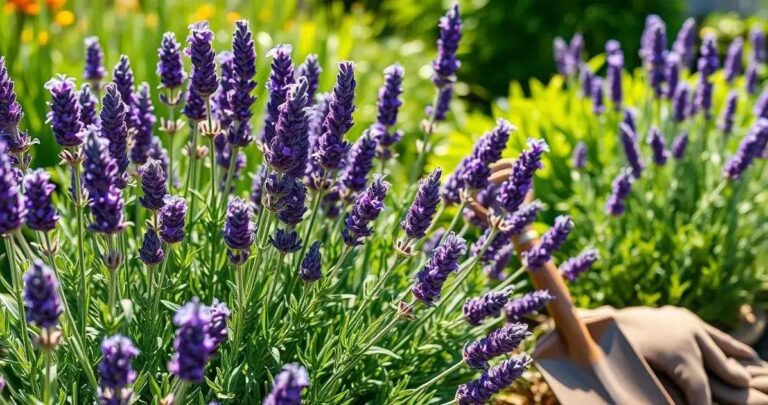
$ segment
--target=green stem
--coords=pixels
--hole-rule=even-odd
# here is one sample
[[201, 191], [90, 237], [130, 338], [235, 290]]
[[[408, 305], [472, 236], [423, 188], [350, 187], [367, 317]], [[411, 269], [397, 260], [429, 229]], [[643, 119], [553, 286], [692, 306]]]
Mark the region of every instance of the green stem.
[[[43, 351], [44, 356], [45, 372], [45, 376], [43, 384], [43, 403], [47, 405], [51, 403], [51, 349], [45, 348]], [[44, 334], [49, 334], [49, 332], [45, 330]]]
[[79, 279], [80, 287], [78, 297], [78, 306], [82, 311], [82, 316], [80, 328], [80, 335], [85, 337], [87, 325], [89, 301], [86, 297], [87, 293], [86, 271], [84, 249], [84, 234], [83, 230], [84, 218], [82, 207], [81, 182], [81, 175], [80, 164], [73, 165], [75, 191], [74, 195], [75, 199], [74, 204], [76, 212], [77, 230], [77, 237], [78, 241], [77, 245], [79, 266], [80, 264]]
[[414, 389], [412, 392], [414, 394], [418, 393], [444, 378], [452, 373], [457, 370], [465, 364], [463, 360], [462, 360], [444, 371], [435, 377]]
[[458, 208], [457, 212], [454, 216], [449, 226], [446, 231], [441, 238], [440, 243], [441, 244], [444, 242], [450, 232], [454, 230], [459, 220], [462, 216], [463, 212], [467, 205], [467, 201], [463, 198]]
[[33, 353], [27, 327], [25, 309], [22, 296], [22, 282], [19, 271], [16, 265], [15, 248], [12, 238], [12, 234], [4, 236], [6, 250], [8, 255], [8, 261], [9, 261], [13, 287], [17, 305], [18, 319], [18, 325], [25, 352], [25, 356], [32, 361], [31, 357]]
[[350, 325], [354, 325], [358, 319], [363, 313], [364, 311], [377, 295], [383, 287], [385, 282], [394, 270], [408, 258], [400, 254], [398, 254], [392, 263], [379, 278], [377, 283], [369, 295], [367, 295], [353, 316]]
[[[173, 130], [167, 130], [168, 138], [168, 158], [169, 160], [167, 178], [168, 182], [168, 191], [172, 190], [173, 186], [174, 170], [174, 135], [176, 131], [175, 114], [175, 104], [172, 105], [168, 104], [169, 116], [169, 121], [167, 125]], [[168, 100], [173, 100], [173, 90], [170, 88], [168, 95]]]
[[243, 322], [245, 314], [245, 306], [244, 291], [242, 269], [242, 265], [235, 265], [237, 289], [237, 304], [238, 312], [234, 329], [235, 333], [234, 334], [233, 343], [231, 347], [229, 363], [231, 366], [238, 356], [242, 330]]

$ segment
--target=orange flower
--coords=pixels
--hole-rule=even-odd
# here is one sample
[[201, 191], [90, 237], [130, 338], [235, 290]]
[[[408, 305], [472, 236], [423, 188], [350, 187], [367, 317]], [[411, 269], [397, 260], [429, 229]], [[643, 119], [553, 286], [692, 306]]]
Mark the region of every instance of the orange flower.
[[[40, 2], [37, 0], [6, 0], [6, 3], [13, 6], [17, 10], [22, 13], [28, 15], [37, 15], [40, 10]], [[65, 3], [66, 5], [66, 0], [45, 0], [45, 4], [49, 9], [54, 10], [61, 8]]]

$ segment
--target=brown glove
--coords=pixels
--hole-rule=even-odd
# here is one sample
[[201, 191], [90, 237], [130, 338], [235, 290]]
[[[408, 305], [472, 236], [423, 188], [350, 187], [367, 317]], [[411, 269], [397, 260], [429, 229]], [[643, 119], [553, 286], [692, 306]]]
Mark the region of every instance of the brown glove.
[[611, 307], [603, 307], [593, 310], [579, 310], [583, 318], [610, 316], [615, 320], [629, 341], [643, 356], [659, 377], [677, 404], [712, 404], [713, 400], [723, 404], [768, 404], [768, 363], [763, 362], [754, 350], [704, 322], [689, 310], [670, 306], [660, 308], [634, 307], [617, 310]]

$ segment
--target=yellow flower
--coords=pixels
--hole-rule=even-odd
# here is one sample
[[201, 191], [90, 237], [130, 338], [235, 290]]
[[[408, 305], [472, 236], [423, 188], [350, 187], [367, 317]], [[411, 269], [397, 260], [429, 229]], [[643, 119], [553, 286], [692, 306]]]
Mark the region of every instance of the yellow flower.
[[49, 35], [47, 31], [42, 31], [38, 33], [38, 42], [40, 46], [45, 45], [48, 43], [49, 39]]
[[73, 24], [75, 20], [75, 16], [74, 13], [68, 10], [62, 10], [57, 12], [54, 18], [55, 23], [60, 26], [65, 27]]
[[235, 11], [231, 11], [226, 14], [226, 19], [230, 24], [234, 24], [237, 21], [242, 19], [242, 18], [241, 14]]
[[158, 15], [153, 12], [146, 15], [146, 24], [148, 28], [157, 28], [158, 24]]
[[34, 36], [31, 28], [26, 28], [22, 31], [21, 38], [21, 39], [23, 43], [27, 43], [31, 42]]
[[207, 20], [211, 18], [214, 14], [215, 10], [213, 6], [209, 4], [204, 4], [197, 8], [191, 17], [192, 22]]

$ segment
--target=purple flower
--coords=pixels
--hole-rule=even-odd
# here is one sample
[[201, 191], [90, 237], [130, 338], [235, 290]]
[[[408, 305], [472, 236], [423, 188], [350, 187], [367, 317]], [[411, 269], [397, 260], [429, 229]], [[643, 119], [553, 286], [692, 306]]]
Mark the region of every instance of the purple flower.
[[38, 168], [28, 173], [24, 178], [24, 182], [26, 214], [26, 224], [31, 229], [39, 231], [46, 232], [54, 229], [60, 217], [52, 204], [51, 198], [52, 194], [56, 187], [50, 180], [50, 176], [45, 170]]
[[116, 87], [121, 99], [127, 106], [127, 111], [130, 112], [134, 105], [134, 76], [128, 57], [125, 55], [121, 55], [118, 63], [113, 70], [113, 82]]
[[729, 46], [724, 65], [724, 70], [726, 81], [730, 84], [741, 72], [742, 68], [743, 46], [743, 41], [741, 37], [738, 37], [733, 40]]
[[216, 351], [219, 346], [225, 341], [227, 340], [228, 334], [227, 322], [230, 316], [230, 311], [225, 302], [221, 302], [216, 299], [214, 299], [211, 306], [207, 308], [210, 316], [210, 321], [206, 328], [206, 333], [213, 343], [213, 351]]
[[686, 83], [678, 83], [672, 102], [673, 110], [673, 116], [675, 121], [679, 123], [685, 121], [690, 114], [691, 107], [690, 104], [690, 86]]
[[647, 17], [645, 29], [643, 33], [641, 55], [650, 77], [650, 84], [657, 98], [662, 95], [662, 85], [665, 80], [664, 68], [667, 49], [666, 27], [664, 23], [658, 16], [651, 15]]
[[548, 230], [541, 239], [539, 244], [523, 254], [528, 268], [532, 270], [537, 270], [550, 260], [553, 253], [558, 250], [567, 239], [569, 234], [574, 226], [572, 219], [568, 216], [562, 215], [556, 218], [553, 227]]
[[378, 92], [377, 117], [377, 122], [388, 129], [394, 126], [397, 122], [398, 111], [403, 102], [400, 98], [403, 90], [402, 85], [404, 70], [399, 64], [394, 64], [387, 67], [384, 71], [384, 83], [380, 88]]
[[376, 142], [371, 134], [370, 130], [366, 130], [352, 147], [349, 153], [347, 161], [339, 176], [340, 182], [348, 192], [357, 192], [363, 189], [367, 182], [368, 175], [373, 166], [373, 161], [376, 151]]
[[595, 76], [588, 66], [585, 66], [580, 69], [581, 94], [584, 98], [591, 98], [593, 91], [593, 81]]
[[224, 240], [230, 249], [249, 252], [254, 241], [255, 226], [251, 220], [251, 210], [249, 204], [245, 201], [238, 197], [233, 197], [229, 202], [226, 215], [226, 222], [223, 231]]
[[18, 130], [18, 125], [23, 115], [21, 107], [16, 98], [14, 87], [14, 83], [10, 77], [7, 70], [4, 57], [0, 57], [0, 133], [14, 135]]
[[160, 229], [159, 234], [164, 242], [170, 244], [181, 242], [185, 236], [185, 232], [184, 228], [187, 211], [187, 203], [182, 197], [167, 195], [164, 199], [163, 206], [160, 210]]
[[374, 232], [370, 225], [379, 215], [384, 208], [384, 201], [390, 184], [383, 179], [381, 175], [375, 175], [373, 180], [369, 186], [359, 195], [352, 210], [345, 219], [342, 234], [345, 243], [349, 246], [357, 246], [363, 243], [362, 239], [369, 236]]
[[542, 168], [541, 157], [544, 152], [548, 151], [548, 146], [544, 140], [537, 140], [529, 139], [528, 144], [528, 148], [522, 152], [514, 164], [512, 173], [508, 179], [501, 184], [496, 198], [498, 203], [509, 213], [514, 213], [523, 202], [526, 195], [532, 187], [534, 173], [537, 169]]
[[702, 76], [707, 78], [714, 73], [718, 69], [720, 65], [717, 52], [717, 45], [715, 35], [709, 34], [704, 36], [700, 51], [700, 56], [698, 62], [698, 68], [702, 75]]
[[738, 93], [736, 90], [732, 90], [728, 95], [726, 99], [725, 104], [721, 112], [720, 121], [718, 126], [721, 131], [726, 135], [731, 133], [734, 123], [734, 117], [736, 110], [738, 102]]
[[285, 176], [289, 186], [285, 190], [285, 192], [281, 198], [281, 207], [277, 214], [278, 219], [289, 226], [296, 226], [302, 221], [307, 209], [306, 204], [306, 198], [307, 192], [306, 187], [302, 182], [297, 179]]
[[632, 171], [628, 168], [624, 168], [614, 180], [612, 184], [612, 192], [606, 203], [606, 213], [613, 216], [620, 216], [625, 210], [625, 203], [626, 199], [629, 195], [633, 181]]
[[471, 299], [465, 302], [463, 309], [464, 318], [469, 324], [475, 326], [480, 325], [485, 318], [494, 317], [498, 316], [504, 306], [508, 301], [509, 289], [497, 292], [490, 292], [485, 294], [478, 298]]
[[294, 78], [295, 74], [291, 56], [290, 56], [292, 49], [290, 45], [279, 44], [267, 53], [267, 57], [272, 57], [271, 72], [266, 86], [269, 93], [266, 110], [264, 118], [264, 132], [261, 140], [263, 144], [269, 146], [276, 133], [275, 127], [279, 116], [278, 108], [285, 102], [289, 88], [296, 82]]
[[560, 266], [560, 269], [567, 279], [573, 281], [581, 274], [589, 270], [599, 258], [599, 252], [595, 249], [589, 249], [584, 251], [577, 256], [569, 259]]
[[538, 311], [554, 298], [547, 290], [538, 290], [526, 294], [521, 297], [514, 300], [505, 305], [504, 311], [509, 322], [516, 322], [526, 315]]
[[488, 369], [488, 361], [494, 358], [514, 351], [525, 338], [531, 335], [526, 324], [520, 323], [509, 323], [500, 328], [496, 329], [489, 333], [487, 337], [474, 341], [465, 346], [463, 354], [464, 361], [471, 367], [484, 369]]
[[124, 229], [126, 225], [124, 222], [124, 204], [119, 189], [113, 185], [106, 193], [99, 196], [89, 196], [89, 206], [93, 219], [89, 227], [90, 231], [106, 234], [114, 234], [118, 233]]
[[511, 385], [516, 380], [520, 378], [525, 370], [531, 362], [530, 356], [524, 354], [505, 360], [495, 367], [482, 374], [480, 378], [459, 386], [456, 393], [455, 399], [458, 405], [482, 405], [489, 401], [493, 395], [498, 393]]
[[636, 178], [640, 177], [644, 168], [644, 164], [641, 157], [639, 149], [638, 140], [634, 130], [624, 123], [621, 123], [619, 127], [620, 129], [621, 139], [626, 158], [632, 169], [633, 176]]
[[97, 111], [98, 100], [91, 92], [89, 84], [86, 83], [82, 85], [80, 90], [77, 96], [80, 109], [80, 120], [83, 127], [90, 125], [100, 126], [100, 120]]
[[[234, 74], [234, 90], [232, 94], [232, 110], [236, 119], [242, 123], [248, 122], [252, 115], [251, 108], [255, 99], [252, 93], [256, 86], [256, 83], [253, 79], [256, 72], [256, 55], [251, 33], [248, 24], [247, 20], [240, 20], [236, 22], [236, 30], [233, 37], [232, 47]], [[241, 144], [238, 146], [247, 146], [247, 144]]]
[[624, 65], [624, 56], [619, 44], [618, 41], [608, 41], [606, 48], [608, 54], [607, 59], [607, 65], [606, 78], [608, 82], [608, 86], [612, 103], [615, 111], [620, 111], [623, 99], [622, 82], [622, 73]]
[[205, 119], [207, 114], [205, 101], [193, 87], [190, 87], [186, 93], [186, 102], [183, 108], [182, 113], [187, 116], [192, 123], [191, 126], [197, 127], [197, 123]]
[[556, 37], [553, 41], [553, 57], [558, 73], [564, 76], [571, 76], [576, 70], [576, 65], [572, 59], [571, 54], [570, 56], [568, 45], [562, 37]]
[[458, 260], [466, 253], [466, 242], [451, 231], [445, 238], [441, 244], [432, 252], [432, 256], [421, 271], [417, 274], [416, 279], [411, 289], [414, 297], [421, 301], [427, 306], [431, 306], [440, 299], [442, 287], [450, 273], [459, 271], [459, 267]]
[[183, 63], [180, 49], [180, 45], [177, 41], [174, 32], [167, 32], [163, 34], [160, 48], [158, 50], [158, 60], [156, 72], [160, 79], [163, 88], [170, 89], [175, 89], [181, 86], [186, 79], [186, 75], [183, 69]]
[[304, 282], [311, 282], [320, 280], [322, 277], [322, 255], [320, 251], [321, 243], [320, 241], [315, 241], [310, 247], [300, 266], [299, 275]]
[[86, 81], [99, 82], [105, 77], [106, 73], [103, 63], [103, 52], [100, 45], [98, 37], [93, 36], [85, 38], [84, 42], [86, 49], [86, 53], [85, 68], [83, 77]]
[[432, 65], [434, 71], [433, 82], [439, 87], [455, 82], [455, 74], [461, 64], [457, 58], [456, 55], [462, 34], [462, 23], [458, 3], [454, 3], [444, 16], [440, 18], [439, 26], [440, 30], [439, 38], [437, 42], [438, 54]]
[[759, 63], [764, 63], [768, 59], [766, 55], [766, 47], [765, 32], [762, 25], [757, 23], [753, 24], [750, 30], [750, 35], [752, 54], [752, 61]]
[[453, 93], [453, 85], [447, 84], [439, 89], [437, 100], [436, 109], [432, 106], [428, 106], [426, 110], [427, 115], [433, 117], [436, 122], [442, 121], [446, 119], [447, 114], [450, 109], [450, 104]]
[[206, 333], [211, 321], [211, 312], [198, 302], [200, 301], [196, 298], [178, 310], [173, 319], [174, 323], [177, 327], [176, 335], [173, 345], [175, 351], [168, 365], [169, 371], [178, 378], [184, 381], [195, 383], [203, 382], [206, 366], [211, 355], [215, 350], [214, 340]]
[[353, 125], [352, 113], [355, 109], [354, 102], [356, 82], [354, 76], [354, 65], [350, 62], [340, 62], [339, 71], [330, 101], [329, 110], [322, 127], [322, 133], [318, 140], [317, 158], [323, 167], [328, 170], [339, 169], [349, 148], [349, 144], [342, 138]]
[[737, 151], [726, 163], [723, 170], [724, 175], [731, 180], [736, 180], [740, 179], [743, 173], [749, 166], [755, 158], [762, 156], [768, 142], [768, 119], [760, 118], [750, 129], [741, 142]]
[[440, 200], [440, 180], [442, 172], [440, 168], [436, 168], [426, 179], [420, 180], [420, 184], [415, 198], [404, 219], [401, 223], [401, 227], [409, 238], [416, 240], [423, 238], [427, 230], [431, 224]]
[[141, 166], [139, 170], [141, 181], [141, 186], [144, 196], [140, 198], [141, 205], [146, 208], [153, 211], [161, 209], [164, 204], [164, 197], [168, 194], [166, 186], [167, 180], [160, 161], [150, 158], [145, 165]]
[[665, 62], [665, 68], [666, 88], [665, 95], [667, 99], [673, 100], [679, 84], [680, 72], [680, 56], [675, 52], [669, 52], [666, 57]]
[[106, 85], [106, 93], [102, 100], [101, 121], [101, 136], [109, 141], [109, 151], [117, 166], [117, 184], [119, 188], [124, 188], [126, 184], [126, 173], [129, 163], [127, 151], [128, 137], [128, 129], [126, 121], [126, 105], [123, 101], [117, 87], [113, 84]]
[[655, 164], [659, 166], [663, 166], [667, 161], [669, 154], [666, 148], [666, 142], [663, 135], [658, 127], [654, 125], [650, 129], [648, 137], [648, 143], [651, 147], [653, 152], [653, 160]]
[[306, 369], [298, 364], [286, 364], [278, 375], [274, 379], [272, 390], [263, 401], [263, 405], [299, 405], [302, 403], [301, 398], [301, 393], [303, 389], [309, 387], [310, 383]]
[[323, 70], [318, 61], [318, 56], [315, 54], [308, 54], [305, 59], [304, 63], [301, 64], [296, 71], [296, 77], [303, 77], [307, 80], [308, 84], [307, 98], [308, 106], [314, 105], [315, 96], [319, 87], [319, 77]]
[[765, 88], [761, 93], [758, 99], [755, 103], [753, 107], [753, 114], [758, 118], [768, 118], [768, 88]]
[[709, 119], [711, 115], [713, 86], [713, 83], [708, 81], [704, 76], [700, 76], [700, 80], [698, 80], [696, 90], [695, 88], [694, 103], [693, 108], [697, 111], [703, 112], [705, 118]]
[[251, 191], [251, 202], [255, 213], [259, 213], [262, 207], [262, 190], [263, 184], [265, 180], [267, 171], [264, 166], [260, 165], [257, 170], [255, 175], [253, 177]]
[[672, 156], [678, 160], [682, 158], [686, 149], [688, 142], [688, 133], [685, 131], [681, 131], [673, 141], [672, 150]]
[[212, 43], [214, 35], [210, 29], [207, 22], [203, 21], [189, 25], [190, 32], [187, 38], [188, 47], [185, 49], [185, 53], [190, 56], [193, 67], [191, 75], [191, 88], [204, 99], [206, 99], [215, 92], [218, 86], [216, 74], [216, 70], [215, 53], [212, 47]]
[[377, 144], [376, 155], [380, 160], [387, 161], [395, 155], [390, 149], [390, 147], [402, 139], [403, 135], [403, 131], [401, 130], [393, 131], [388, 129], [380, 124], [376, 123], [371, 126], [370, 130]]
[[139, 259], [147, 265], [155, 265], [161, 263], [165, 256], [165, 254], [162, 248], [161, 243], [156, 231], [152, 228], [148, 228], [144, 236], [141, 247], [139, 250]]
[[148, 83], [143, 83], [139, 86], [139, 90], [137, 95], [135, 108], [132, 117], [135, 121], [132, 126], [135, 131], [133, 135], [133, 142], [130, 153], [131, 161], [136, 164], [143, 164], [147, 161], [152, 145], [152, 140], [155, 136], [153, 131], [156, 120], [150, 94]]
[[587, 162], [588, 152], [587, 146], [583, 141], [579, 141], [573, 150], [571, 159], [573, 168], [576, 169], [581, 169], [585, 167]]
[[584, 51], [585, 46], [585, 42], [583, 36], [580, 32], [575, 32], [570, 41], [569, 48], [569, 53], [575, 63], [579, 66], [583, 66], [583, 60], [582, 55]]
[[690, 68], [692, 62], [695, 56], [696, 23], [694, 18], [687, 18], [684, 22], [672, 46], [673, 51], [679, 55], [683, 64], [686, 68]]
[[747, 68], [745, 75], [745, 85], [746, 91], [750, 94], [755, 94], [757, 91], [759, 83], [758, 82], [758, 68], [756, 62], [750, 62]]
[[[47, 116], [51, 126], [56, 142], [63, 147], [75, 147], [79, 146], [83, 143], [84, 139], [78, 136], [83, 126], [80, 120], [80, 107], [78, 103], [75, 90], [74, 79], [60, 75], [45, 83], [45, 88], [49, 90], [53, 100], [48, 103], [50, 111]], [[4, 67], [0, 71], [0, 78], [3, 77]]]
[[296, 252], [301, 249], [302, 243], [298, 233], [294, 230], [289, 230], [277, 229], [274, 234], [268, 237], [271, 245], [284, 254]]
[[118, 390], [127, 386], [135, 381], [137, 375], [131, 364], [132, 359], [139, 355], [139, 350], [135, 347], [130, 339], [121, 335], [115, 335], [106, 339], [102, 342], [101, 349], [103, 356], [99, 366], [100, 383], [103, 388], [109, 388], [114, 390]]
[[483, 268], [486, 275], [492, 280], [502, 280], [504, 277], [504, 271], [508, 264], [513, 252], [512, 245], [507, 244], [496, 251], [491, 259], [485, 262]]
[[38, 259], [34, 259], [30, 265], [28, 270], [24, 275], [24, 290], [23, 295], [24, 307], [26, 314], [27, 322], [36, 324], [42, 328], [52, 328], [57, 326], [59, 318], [63, 311], [63, 307], [59, 294], [59, 283], [53, 271]]
[[595, 76], [592, 80], [592, 89], [591, 96], [593, 103], [593, 113], [596, 115], [600, 115], [605, 112], [604, 99], [604, 95], [602, 79], [598, 76]]
[[540, 201], [534, 199], [534, 201], [520, 205], [518, 209], [507, 219], [506, 223], [507, 227], [505, 233], [507, 235], [519, 235], [523, 233], [529, 225], [535, 221], [539, 212], [543, 210], [544, 206]]
[[273, 169], [280, 173], [290, 173], [295, 177], [300, 177], [305, 173], [308, 156], [309, 143], [308, 132], [309, 115], [306, 108], [308, 83], [305, 78], [299, 78], [295, 86], [292, 86], [286, 100], [278, 109], [279, 114], [275, 127], [275, 134], [272, 138], [265, 153], [265, 159]]
[[94, 126], [88, 126], [77, 136], [86, 140], [84, 151], [84, 165], [83, 184], [88, 193], [91, 198], [98, 198], [108, 194], [115, 185], [117, 170], [116, 163], [109, 153], [109, 141], [99, 136], [97, 132], [98, 128]]

